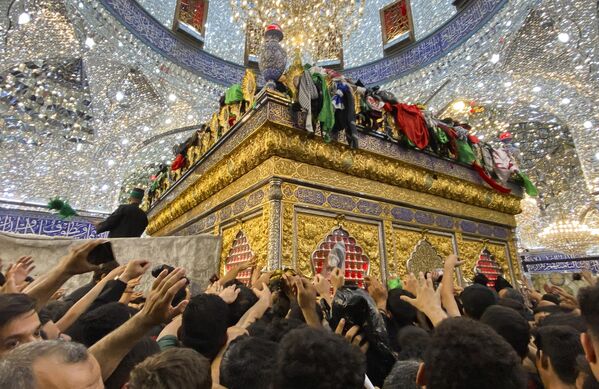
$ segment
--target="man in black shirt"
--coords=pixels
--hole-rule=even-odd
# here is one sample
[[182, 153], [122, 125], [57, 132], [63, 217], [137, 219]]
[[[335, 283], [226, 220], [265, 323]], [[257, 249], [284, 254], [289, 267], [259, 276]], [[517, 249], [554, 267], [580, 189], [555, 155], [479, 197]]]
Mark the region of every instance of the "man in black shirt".
[[98, 224], [96, 228], [98, 234], [109, 230], [109, 238], [136, 237], [140, 237], [148, 225], [148, 220], [144, 211], [139, 208], [144, 196], [144, 190], [135, 187], [130, 193], [129, 204], [120, 205], [106, 220]]

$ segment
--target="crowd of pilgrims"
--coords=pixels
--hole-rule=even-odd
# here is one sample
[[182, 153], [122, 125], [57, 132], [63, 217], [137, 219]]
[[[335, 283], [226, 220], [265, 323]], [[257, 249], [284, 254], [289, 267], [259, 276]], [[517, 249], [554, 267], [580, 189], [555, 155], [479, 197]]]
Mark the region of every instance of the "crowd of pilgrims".
[[[221, 278], [212, 277], [208, 287], [195, 293], [184, 268], [161, 265], [151, 270], [150, 262], [136, 259], [122, 265], [112, 261], [99, 267], [88, 262], [88, 253], [102, 241], [89, 241], [70, 251], [48, 273], [30, 278], [38, 258], [24, 257], [5, 264], [0, 293], [0, 389], [58, 388], [63, 389], [88, 388], [263, 389], [442, 388], [599, 388], [599, 286], [590, 271], [581, 274], [587, 285], [574, 297], [559, 287], [549, 286], [541, 293], [530, 285], [513, 287], [502, 277], [490, 288], [484, 275], [477, 275], [465, 289], [456, 286], [455, 269], [462, 264], [454, 254], [445, 259], [442, 279], [430, 274], [407, 274], [390, 289], [375, 278], [367, 278], [363, 289], [345, 281], [343, 269], [330, 267], [310, 279], [288, 269], [266, 272], [256, 268], [247, 286], [235, 278], [254, 263], [239, 264]], [[67, 294], [61, 287], [73, 276], [89, 272], [90, 282]], [[147, 271], [152, 286], [141, 292], [140, 279]]]

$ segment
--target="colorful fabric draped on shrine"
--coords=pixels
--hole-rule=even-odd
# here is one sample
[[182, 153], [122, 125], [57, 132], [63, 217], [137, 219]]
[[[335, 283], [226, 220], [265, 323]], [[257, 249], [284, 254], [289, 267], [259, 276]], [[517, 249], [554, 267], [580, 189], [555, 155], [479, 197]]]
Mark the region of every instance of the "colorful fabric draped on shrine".
[[[357, 131], [377, 133], [400, 147], [413, 148], [468, 165], [492, 188], [501, 193], [511, 193], [508, 183], [521, 185], [529, 196], [536, 196], [538, 191], [527, 175], [520, 171], [518, 161], [519, 152], [508, 132], [502, 133], [498, 145], [482, 142], [470, 133], [470, 125], [447, 118], [441, 120], [424, 106], [401, 103], [394, 94], [377, 86], [367, 87], [359, 80], [355, 82], [346, 78], [339, 72], [318, 66], [302, 65], [300, 57], [297, 57], [277, 86], [277, 93], [288, 96], [293, 107], [305, 113], [304, 129], [313, 134], [320, 134], [326, 143], [337, 140], [340, 133], [344, 133], [346, 143], [353, 149], [359, 148]], [[154, 175], [161, 178], [154, 181], [150, 189], [149, 203], [157, 198], [204, 154], [215, 144], [217, 140], [238, 123], [242, 116], [254, 108], [255, 91], [259, 90], [254, 73], [248, 70], [241, 84], [233, 84], [221, 98], [220, 112], [213, 114], [211, 120], [187, 141], [175, 148], [175, 157], [171, 165], [172, 175], [162, 169]]]
[[401, 103], [395, 104], [386, 103], [384, 107], [385, 110], [393, 113], [398, 127], [414, 145], [420, 149], [425, 149], [429, 143], [429, 134], [423, 114], [417, 106], [404, 104]]

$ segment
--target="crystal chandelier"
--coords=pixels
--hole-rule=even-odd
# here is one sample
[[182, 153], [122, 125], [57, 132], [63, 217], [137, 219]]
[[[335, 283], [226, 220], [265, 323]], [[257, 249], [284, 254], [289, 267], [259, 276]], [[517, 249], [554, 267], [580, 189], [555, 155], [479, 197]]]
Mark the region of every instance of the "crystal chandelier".
[[573, 220], [564, 218], [561, 218], [557, 221], [552, 223], [543, 229], [539, 235], [540, 240], [545, 246], [554, 250], [573, 255], [585, 255], [591, 250], [599, 245], [599, 230], [591, 228], [586, 224], [577, 220]]
[[343, 41], [348, 39], [351, 33], [356, 29], [358, 22], [364, 11], [365, 0], [230, 0], [234, 21], [246, 24], [246, 28], [252, 26], [263, 31], [268, 24], [276, 23], [281, 26], [285, 34], [283, 45], [292, 51], [299, 50], [315, 62], [320, 61], [341, 60], [341, 52]]

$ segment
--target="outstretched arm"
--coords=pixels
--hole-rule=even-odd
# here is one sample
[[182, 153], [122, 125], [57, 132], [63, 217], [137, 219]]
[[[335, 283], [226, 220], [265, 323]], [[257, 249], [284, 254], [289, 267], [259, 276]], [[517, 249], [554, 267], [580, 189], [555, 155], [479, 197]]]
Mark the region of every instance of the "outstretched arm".
[[43, 307], [54, 293], [68, 280], [74, 275], [86, 273], [98, 269], [98, 266], [90, 264], [87, 259], [89, 253], [96, 247], [105, 241], [97, 240], [85, 243], [72, 250], [67, 256], [63, 257], [57, 265], [47, 273], [47, 276], [27, 290], [26, 294], [37, 300], [37, 309]]
[[271, 293], [267, 285], [263, 283], [263, 287], [261, 290], [255, 289], [252, 291], [258, 296], [258, 300], [240, 319], [236, 325], [238, 327], [246, 329], [255, 321], [261, 318], [270, 306], [271, 300]]
[[304, 278], [296, 277], [295, 280], [295, 287], [294, 289], [298, 303], [304, 316], [306, 323], [310, 326], [316, 328], [321, 328], [322, 325], [316, 312], [316, 302], [317, 292], [311, 282]]
[[457, 317], [461, 316], [459, 309], [454, 296], [453, 276], [456, 267], [460, 265], [463, 262], [458, 261], [458, 257], [452, 253], [446, 259], [444, 263], [444, 272], [443, 281], [440, 287], [441, 289], [441, 300], [443, 306], [450, 317]]
[[186, 284], [185, 273], [182, 268], [177, 268], [169, 274], [165, 269], [155, 281], [143, 309], [124, 324], [103, 338], [88, 350], [98, 361], [101, 367], [103, 381], [107, 379], [114, 371], [124, 357], [142, 337], [156, 325], [169, 321], [174, 317], [182, 313], [188, 303], [188, 299], [183, 301], [173, 308], [171, 303], [175, 295]]
[[231, 281], [237, 278], [238, 274], [252, 266], [256, 266], [256, 262], [255, 260], [253, 261], [249, 261], [237, 264], [232, 267], [223, 277], [219, 279], [219, 283], [224, 286], [227, 282]]
[[447, 314], [443, 310], [441, 304], [440, 291], [442, 285], [435, 291], [432, 280], [430, 276], [425, 279], [424, 274], [420, 271], [418, 281], [417, 297], [414, 299], [407, 296], [400, 296], [401, 300], [406, 301], [422, 312], [431, 320], [432, 324], [436, 327], [443, 319], [447, 318]]
[[121, 274], [125, 269], [124, 265], [116, 268], [100, 281], [87, 293], [72, 306], [66, 313], [56, 324], [60, 331], [61, 332], [65, 332], [89, 307], [102, 291], [108, 281]]

